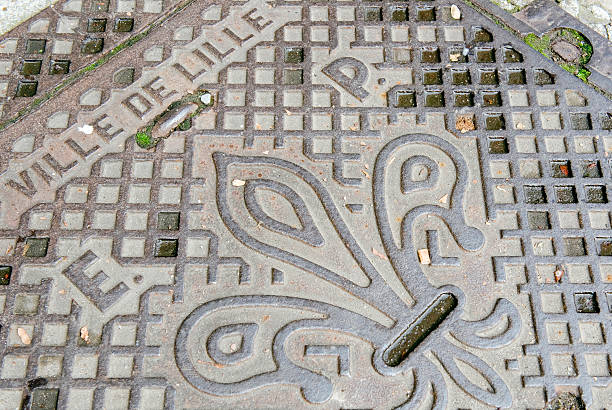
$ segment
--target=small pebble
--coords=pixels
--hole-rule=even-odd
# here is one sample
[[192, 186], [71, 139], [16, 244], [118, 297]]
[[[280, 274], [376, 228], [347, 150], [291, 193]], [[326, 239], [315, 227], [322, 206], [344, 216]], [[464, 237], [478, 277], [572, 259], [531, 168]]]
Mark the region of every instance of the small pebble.
[[450, 11], [451, 13], [451, 17], [456, 20], [459, 20], [461, 17], [461, 12], [458, 6], [457, 6], [453, 4], [451, 7]]
[[17, 330], [18, 336], [20, 337], [21, 341], [24, 345], [30, 345], [31, 343], [31, 339], [26, 330], [20, 327]]
[[207, 92], [208, 93], [203, 94], [200, 98], [201, 102], [206, 105], [209, 105], [211, 102], [212, 98], [211, 94]]
[[87, 135], [91, 135], [92, 134], [94, 130], [93, 126], [87, 124], [80, 127], [77, 129], [81, 132], [82, 132]]

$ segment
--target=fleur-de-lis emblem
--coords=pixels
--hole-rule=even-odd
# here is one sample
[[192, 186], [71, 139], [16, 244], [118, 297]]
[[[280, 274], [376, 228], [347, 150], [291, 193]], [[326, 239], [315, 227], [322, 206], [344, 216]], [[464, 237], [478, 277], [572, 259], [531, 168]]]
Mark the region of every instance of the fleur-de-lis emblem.
[[[369, 401], [338, 400], [339, 391], [372, 388], [366, 383], [410, 386], [390, 392], [384, 403], [392, 407], [405, 403], [440, 406], [448, 405], [448, 388], [461, 389], [477, 403], [495, 407], [507, 406], [513, 401], [505, 381], [488, 362], [473, 355], [474, 347], [494, 348], [504, 346], [517, 337], [522, 323], [514, 305], [501, 297], [507, 286], [495, 280], [491, 256], [514, 252], [512, 242], [505, 243], [487, 217], [479, 168], [465, 161], [464, 155], [477, 155], [475, 140], [458, 138], [441, 128], [418, 126], [409, 117], [383, 128], [377, 151], [370, 158], [373, 172], [369, 214], [372, 219], [371, 238], [358, 240], [350, 213], [343, 208], [337, 192], [314, 175], [313, 169], [278, 156], [220, 150], [210, 154], [215, 168], [217, 209], [225, 227], [243, 246], [265, 257], [271, 271], [291, 273], [305, 282], [317, 283], [315, 290], [307, 293], [229, 298], [205, 303], [186, 318], [179, 331], [177, 360], [184, 376], [198, 389], [212, 393], [239, 392], [282, 381], [299, 385], [305, 400], [315, 403], [362, 406]], [[356, 351], [371, 356], [371, 365], [358, 367]], [[382, 245], [384, 252], [368, 252]]]

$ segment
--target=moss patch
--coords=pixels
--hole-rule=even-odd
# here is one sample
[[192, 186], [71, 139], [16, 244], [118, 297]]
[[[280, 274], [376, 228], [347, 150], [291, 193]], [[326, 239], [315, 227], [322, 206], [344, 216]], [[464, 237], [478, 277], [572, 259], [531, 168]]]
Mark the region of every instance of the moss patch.
[[[504, 21], [502, 20], [485, 8], [482, 7], [470, 0], [462, 0], [465, 4], [476, 11], [484, 16], [504, 30], [510, 33], [517, 38], [525, 40], [525, 37], [521, 32], [514, 28]], [[610, 99], [612, 99], [612, 93], [605, 90], [598, 86], [594, 83], [586, 81], [588, 85], [595, 89], [598, 92]], [[554, 0], [558, 2], [560, 0]]]
[[[192, 125], [192, 119], [201, 113], [205, 109], [213, 105], [214, 101], [209, 92], [204, 90], [197, 90], [195, 93], [188, 94], [179, 100], [172, 103], [160, 114], [148, 124], [137, 132], [134, 136], [136, 142], [141, 148], [148, 149], [155, 147], [162, 138], [166, 138], [174, 131], [186, 131], [190, 129]], [[183, 121], [179, 124], [167, 135], [161, 138], [154, 138], [152, 134], [155, 126], [161, 121], [165, 121], [164, 117], [173, 110], [189, 103], [197, 105], [197, 109], [192, 113]], [[202, 97], [208, 93], [209, 100], [206, 104], [202, 102]]]
[[149, 136], [146, 132], [142, 131], [139, 131], [135, 136], [136, 141], [138, 145], [142, 148], [148, 148], [152, 145], [153, 141], [151, 136]]
[[192, 123], [191, 119], [188, 118], [180, 124], [178, 128], [179, 128], [180, 131], [186, 131], [190, 129], [192, 125]]
[[[552, 60], [565, 70], [575, 75], [583, 81], [587, 82], [591, 72], [583, 66], [591, 59], [593, 51], [592, 45], [588, 39], [578, 31], [568, 28], [556, 28], [539, 37], [531, 32], [522, 38], [528, 45], [543, 55]], [[569, 61], [555, 51], [554, 45], [562, 45], [564, 42], [566, 47], [574, 46], [579, 52], [579, 56]]]
[[575, 45], [582, 50], [582, 54], [580, 64], [587, 64], [591, 57], [593, 52], [593, 48], [590, 42], [586, 37], [576, 30], [568, 28], [560, 29], [560, 35], [569, 40], [573, 40], [570, 42]]
[[541, 38], [532, 33], [531, 33], [524, 36], [524, 41], [531, 47], [545, 56], [549, 57], [548, 51], [550, 46], [550, 38], [544, 34]]
[[588, 82], [588, 78], [591, 74], [591, 72], [589, 70], [582, 68], [578, 70], [578, 71], [575, 75], [583, 81], [586, 82]]

